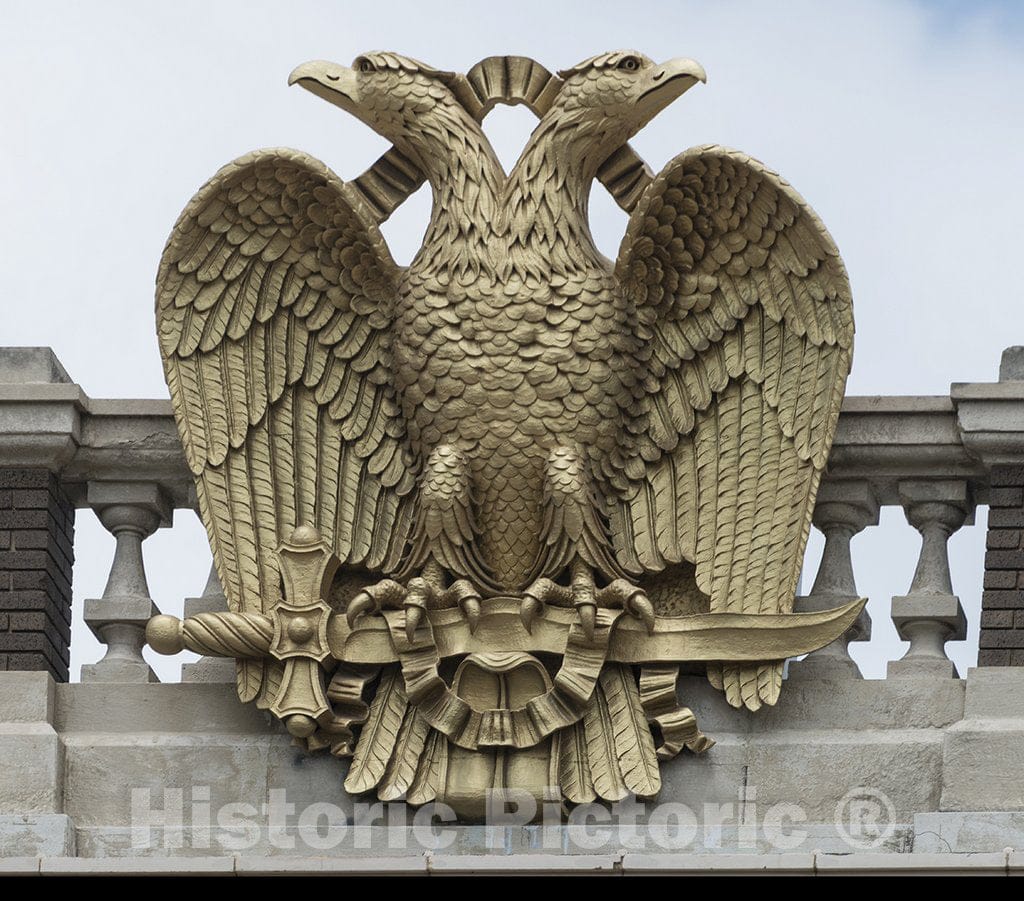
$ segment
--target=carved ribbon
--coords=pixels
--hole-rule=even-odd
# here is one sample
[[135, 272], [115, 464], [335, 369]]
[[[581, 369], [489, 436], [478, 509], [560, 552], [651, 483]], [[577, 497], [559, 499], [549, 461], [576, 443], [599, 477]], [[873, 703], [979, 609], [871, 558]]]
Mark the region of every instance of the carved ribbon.
[[648, 721], [658, 726], [662, 736], [662, 744], [655, 750], [660, 761], [672, 760], [685, 747], [694, 753], [701, 753], [709, 749], [715, 744], [714, 740], [706, 736], [699, 730], [695, 716], [690, 709], [679, 704], [676, 692], [679, 669], [678, 665], [649, 665], [641, 667], [639, 680], [640, 702]]
[[593, 641], [589, 641], [578, 621], [570, 627], [561, 666], [548, 691], [531, 699], [524, 707], [512, 710], [505, 708], [477, 711], [452, 691], [438, 674], [440, 659], [430, 620], [425, 618], [410, 642], [406, 633], [405, 611], [383, 611], [401, 667], [409, 703], [416, 706], [432, 726], [458, 746], [471, 750], [483, 748], [530, 748], [557, 730], [573, 725], [581, 718], [594, 691], [607, 654], [612, 632], [623, 611], [598, 609]]

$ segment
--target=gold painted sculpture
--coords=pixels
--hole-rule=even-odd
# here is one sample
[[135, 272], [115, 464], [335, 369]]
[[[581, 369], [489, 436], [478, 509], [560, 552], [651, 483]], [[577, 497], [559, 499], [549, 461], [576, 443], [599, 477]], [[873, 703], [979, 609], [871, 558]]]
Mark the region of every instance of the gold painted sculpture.
[[[354, 115], [395, 144], [370, 171], [347, 185], [318, 161], [292, 150], [260, 150], [222, 168], [187, 206], [170, 237], [158, 274], [157, 315], [165, 373], [230, 613], [154, 618], [147, 633], [155, 649], [236, 656], [240, 697], [271, 710], [306, 747], [352, 757], [346, 788], [415, 803], [443, 799], [469, 818], [481, 814], [487, 789], [512, 785], [540, 796], [553, 785], [571, 802], [658, 793], [658, 760], [711, 746], [675, 693], [680, 662], [703, 664], [730, 704], [755, 710], [778, 699], [784, 660], [831, 642], [850, 625], [863, 602], [820, 614], [790, 613], [818, 482], [825, 466], [850, 365], [854, 327], [848, 280], [837, 250], [819, 219], [785, 181], [746, 155], [712, 145], [686, 151], [654, 177], [626, 141], [705, 74], [689, 59], [660, 65], [633, 51], [597, 55], [555, 77], [529, 58], [486, 59], [463, 77], [390, 53], [369, 53], [349, 68], [322, 62], [301, 65], [289, 79]], [[422, 246], [409, 267], [396, 266], [376, 226], [426, 178], [434, 203]], [[507, 177], [480, 126], [498, 102], [526, 104], [541, 121]], [[593, 179], [605, 183], [631, 219], [614, 265], [595, 249], [586, 216]]]

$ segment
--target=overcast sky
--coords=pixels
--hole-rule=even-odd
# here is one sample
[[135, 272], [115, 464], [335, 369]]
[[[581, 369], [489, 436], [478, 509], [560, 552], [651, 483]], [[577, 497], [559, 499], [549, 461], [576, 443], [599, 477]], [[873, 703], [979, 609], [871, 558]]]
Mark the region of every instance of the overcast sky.
[[[1024, 197], [1024, 2], [886, 2], [533, 2], [262, 2], [4, 2], [0, 2], [0, 283], [3, 296], [0, 345], [51, 345], [73, 378], [93, 397], [165, 397], [153, 322], [153, 279], [169, 228], [191, 195], [222, 163], [260, 146], [291, 145], [322, 159], [345, 179], [360, 174], [388, 145], [359, 122], [285, 82], [295, 64], [316, 57], [348, 63], [362, 50], [391, 48], [443, 68], [465, 70], [485, 55], [521, 52], [557, 70], [607, 48], [634, 47], [657, 59], [686, 55], [702, 61], [710, 77], [656, 119], [633, 143], [655, 170], [687, 146], [713, 141], [741, 148], [779, 170], [811, 202], [836, 238], [853, 280], [858, 337], [849, 394], [947, 394], [951, 381], [994, 381], [1002, 347], [1023, 341], [1020, 210]], [[882, 525], [854, 542], [859, 589], [871, 597], [876, 640], [855, 652], [871, 676], [883, 673], [885, 660], [903, 653], [888, 618], [890, 596], [906, 592], [919, 543], [898, 509], [888, 509]], [[179, 510], [174, 529], [161, 531], [146, 544], [151, 590], [164, 612], [180, 612], [182, 596], [200, 593], [210, 561], [204, 535], [193, 515]], [[949, 647], [961, 664], [974, 662], [980, 592], [984, 510], [975, 526], [953, 540], [954, 582], [972, 621], [971, 641]], [[101, 594], [113, 543], [88, 511], [79, 513], [74, 600]], [[421, 191], [383, 229], [399, 262], [408, 261], [422, 237], [428, 199]], [[486, 124], [504, 162], [514, 161], [533, 119], [523, 108], [498, 108]], [[599, 187], [591, 208], [601, 249], [614, 257], [626, 219]], [[73, 668], [96, 659], [100, 647], [78, 623], [74, 635]], [[807, 555], [811, 573], [821, 546], [816, 534]], [[178, 664], [163, 660], [159, 672], [172, 679]]]

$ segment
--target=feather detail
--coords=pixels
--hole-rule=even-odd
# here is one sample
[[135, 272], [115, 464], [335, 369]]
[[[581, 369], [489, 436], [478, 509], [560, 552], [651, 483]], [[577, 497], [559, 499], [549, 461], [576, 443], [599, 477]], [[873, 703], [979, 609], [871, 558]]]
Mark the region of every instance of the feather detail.
[[407, 703], [400, 667], [393, 665], [382, 673], [366, 722], [361, 732], [344, 786], [349, 794], [361, 794], [376, 787], [384, 775], [391, 760], [406, 711]]
[[378, 798], [383, 801], [399, 800], [407, 791], [415, 778], [430, 730], [430, 726], [425, 716], [415, 707], [409, 706], [407, 710], [400, 730], [397, 737], [394, 750], [384, 775], [378, 787]]
[[446, 736], [435, 730], [431, 730], [415, 776], [406, 793], [406, 800], [409, 804], [417, 806], [434, 801], [443, 791], [446, 780], [448, 749]]
[[631, 666], [619, 664], [606, 664], [600, 675], [600, 685], [605, 698], [614, 737], [615, 748], [623, 782], [628, 789], [640, 798], [653, 798], [660, 790], [661, 782], [656, 751], [650, 728], [640, 702], [639, 692]]
[[593, 785], [598, 797], [607, 801], [620, 801], [629, 794], [629, 790], [623, 780], [615, 740], [614, 727], [602, 688], [598, 687], [593, 693], [583, 717], [583, 726], [588, 760]]
[[[828, 459], [849, 367], [854, 328], [849, 281], [831, 236], [808, 205], [779, 175], [744, 154], [714, 145], [690, 149], [670, 162], [653, 181], [632, 212], [615, 271], [625, 296], [634, 298], [652, 364], [638, 401], [639, 415], [627, 427], [640, 445], [647, 471], [619, 494], [628, 511], [612, 517], [613, 538], [620, 560], [632, 550], [649, 572], [681, 559], [695, 564], [697, 588], [708, 596], [711, 612], [772, 613], [790, 611], [818, 481]], [[777, 701], [781, 685], [781, 661], [708, 664], [708, 680], [725, 691], [729, 703], [751, 709]]]
[[[391, 313], [400, 275], [377, 228], [356, 196], [324, 164], [296, 151], [276, 150], [252, 153], [222, 168], [197, 194], [182, 213], [168, 241], [157, 278], [156, 313], [164, 368], [188, 466], [196, 477], [200, 509], [231, 610], [265, 610], [281, 596], [275, 550], [299, 521], [312, 521], [345, 563], [385, 558], [391, 535], [398, 546], [405, 543], [408, 519], [398, 520], [401, 489], [408, 493], [407, 474], [396, 472], [392, 461], [414, 460], [389, 378]], [[239, 692], [243, 698], [267, 705], [276, 693], [280, 666], [268, 666], [264, 677], [255, 663], [240, 669]], [[368, 472], [371, 459], [388, 477], [384, 483]], [[345, 421], [329, 418], [328, 409], [345, 408]]]
[[236, 675], [237, 689], [240, 700], [245, 704], [255, 700], [262, 686], [265, 665], [262, 660], [236, 659]]
[[583, 724], [578, 722], [560, 731], [558, 738], [558, 783], [565, 798], [572, 803], [588, 803], [594, 801], [596, 797], [591, 773]]

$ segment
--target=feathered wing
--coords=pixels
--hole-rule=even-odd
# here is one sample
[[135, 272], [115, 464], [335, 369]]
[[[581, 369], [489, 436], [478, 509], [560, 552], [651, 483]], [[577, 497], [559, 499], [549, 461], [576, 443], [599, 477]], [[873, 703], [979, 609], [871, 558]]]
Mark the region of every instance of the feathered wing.
[[[281, 595], [276, 549], [298, 524], [312, 523], [343, 562], [378, 571], [394, 567], [408, 534], [415, 467], [391, 384], [389, 331], [399, 272], [357, 194], [320, 162], [291, 149], [254, 152], [224, 167], [199, 191], [180, 216], [164, 250], [157, 281], [157, 321], [164, 368], [188, 464], [196, 478], [199, 505], [231, 610], [268, 611]], [[251, 663], [239, 667], [239, 690], [244, 700], [252, 700], [263, 686], [262, 704], [281, 677], [274, 666]]]
[[[698, 588], [709, 597], [712, 612], [774, 613], [791, 611], [820, 475], [826, 464], [851, 363], [854, 327], [848, 277], [833, 241], [816, 215], [785, 180], [745, 154], [715, 146], [693, 148], [671, 161], [653, 181], [631, 216], [615, 269], [621, 285], [637, 304], [639, 336], [647, 341], [650, 357], [631, 432], [634, 453], [646, 462], [646, 474], [611, 510], [613, 540], [624, 565], [655, 572], [682, 561], [694, 563]], [[710, 681], [725, 690], [730, 704], [752, 708], [774, 703], [780, 690], [782, 661], [709, 666]]]

